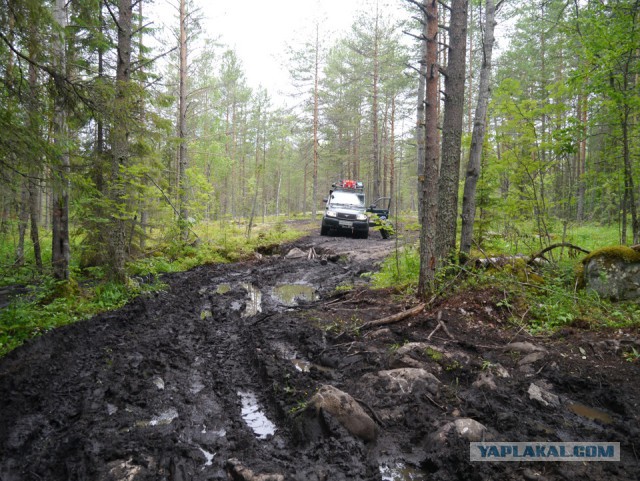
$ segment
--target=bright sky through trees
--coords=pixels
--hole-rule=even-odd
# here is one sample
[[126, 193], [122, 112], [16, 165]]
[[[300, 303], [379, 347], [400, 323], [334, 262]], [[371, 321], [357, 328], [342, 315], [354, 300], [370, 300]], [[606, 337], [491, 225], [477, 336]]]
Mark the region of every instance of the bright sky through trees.
[[[264, 86], [270, 94], [276, 96], [283, 90], [287, 90], [290, 83], [289, 75], [285, 63], [284, 53], [288, 44], [295, 45], [298, 37], [304, 35], [310, 27], [312, 20], [317, 14], [326, 19], [327, 30], [336, 32], [348, 30], [357, 11], [366, 8], [368, 0], [273, 0], [267, 2], [263, 0], [246, 0], [242, 2], [199, 0], [199, 4], [206, 19], [203, 26], [208, 37], [214, 38], [234, 49], [242, 61], [249, 82], [253, 87]], [[175, 24], [174, 11], [169, 5], [175, 4], [175, 0], [158, 0], [157, 11], [162, 25], [169, 27]], [[396, 10], [401, 1], [390, 2], [388, 8]]]

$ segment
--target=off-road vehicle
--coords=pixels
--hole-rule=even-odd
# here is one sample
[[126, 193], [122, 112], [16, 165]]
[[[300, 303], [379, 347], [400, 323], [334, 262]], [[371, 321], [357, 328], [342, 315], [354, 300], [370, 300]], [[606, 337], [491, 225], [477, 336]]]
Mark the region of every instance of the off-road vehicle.
[[325, 209], [322, 220], [321, 229], [321, 235], [328, 235], [331, 230], [351, 234], [355, 237], [364, 238], [368, 238], [369, 232], [369, 218], [366, 212], [365, 196], [363, 183], [350, 180], [345, 180], [333, 184], [329, 192], [329, 197], [324, 199], [325, 205]]

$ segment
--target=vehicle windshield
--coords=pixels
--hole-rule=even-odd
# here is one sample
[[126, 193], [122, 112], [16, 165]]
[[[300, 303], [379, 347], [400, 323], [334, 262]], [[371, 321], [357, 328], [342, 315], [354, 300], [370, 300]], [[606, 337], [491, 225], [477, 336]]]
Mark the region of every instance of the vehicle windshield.
[[336, 191], [331, 195], [330, 204], [333, 205], [338, 205], [358, 207], [364, 207], [364, 196], [360, 196], [356, 193], [348, 192]]

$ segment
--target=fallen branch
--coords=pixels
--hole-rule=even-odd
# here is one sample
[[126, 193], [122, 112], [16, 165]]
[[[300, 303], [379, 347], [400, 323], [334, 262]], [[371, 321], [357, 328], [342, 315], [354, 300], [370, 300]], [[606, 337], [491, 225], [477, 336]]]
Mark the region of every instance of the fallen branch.
[[442, 316], [442, 311], [439, 311], [437, 315], [437, 324], [435, 328], [429, 335], [426, 340], [431, 340], [432, 336], [440, 329], [441, 329], [447, 334], [450, 339], [455, 340], [454, 336], [450, 333], [443, 321], [441, 320]]
[[390, 316], [376, 320], [367, 322], [360, 327], [360, 329], [366, 329], [372, 327], [391, 324], [396, 323], [405, 319], [413, 316], [418, 314], [424, 310], [426, 303], [422, 303], [412, 308]]
[[526, 262], [531, 265], [536, 259], [541, 257], [547, 252], [559, 247], [565, 247], [579, 251], [588, 254], [591, 252], [587, 250], [573, 244], [566, 242], [562, 242], [560, 243], [556, 243], [546, 247], [540, 251], [530, 256], [529, 260]]

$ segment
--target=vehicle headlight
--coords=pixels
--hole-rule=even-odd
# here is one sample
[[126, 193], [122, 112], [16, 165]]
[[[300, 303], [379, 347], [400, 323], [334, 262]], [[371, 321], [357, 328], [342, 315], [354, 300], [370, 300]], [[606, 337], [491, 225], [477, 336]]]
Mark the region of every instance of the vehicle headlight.
[[331, 210], [327, 210], [326, 212], [326, 216], [329, 217], [337, 217], [337, 213], [336, 212]]
[[362, 221], [367, 220], [367, 218], [366, 214], [360, 213], [356, 215], [356, 218], [357, 220]]

